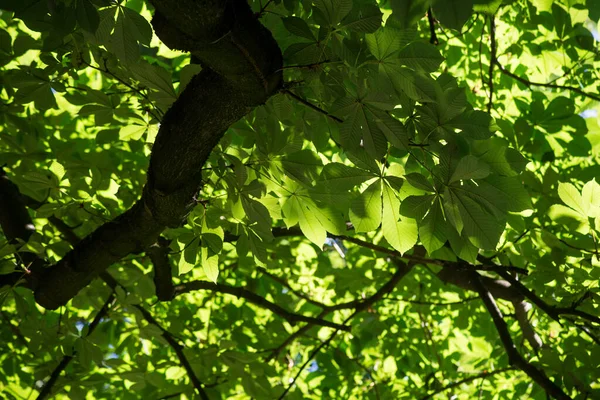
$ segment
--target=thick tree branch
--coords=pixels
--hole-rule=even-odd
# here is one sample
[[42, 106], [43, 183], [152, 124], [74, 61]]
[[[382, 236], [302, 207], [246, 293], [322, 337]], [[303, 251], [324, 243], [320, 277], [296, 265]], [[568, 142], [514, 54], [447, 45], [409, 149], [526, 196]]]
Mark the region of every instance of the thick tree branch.
[[531, 364], [526, 361], [516, 348], [513, 342], [507, 325], [495, 301], [494, 297], [480, 278], [479, 273], [472, 272], [472, 281], [479, 294], [483, 301], [486, 308], [491, 316], [499, 335], [501, 341], [507, 353], [510, 364], [520, 369], [539, 385], [552, 397], [563, 400], [572, 399], [562, 389], [553, 382], [541, 371]]
[[192, 281], [175, 286], [175, 296], [197, 290], [206, 290], [221, 293], [229, 294], [246, 300], [253, 304], [271, 311], [293, 324], [300, 322], [304, 322], [316, 325], [324, 326], [345, 331], [349, 331], [350, 327], [342, 325], [329, 321], [320, 318], [310, 317], [290, 312], [278, 305], [267, 300], [251, 291], [238, 287], [231, 286], [224, 284], [214, 283], [206, 281]]
[[35, 300], [45, 308], [55, 309], [67, 302], [109, 266], [129, 254], [143, 251], [153, 244], [164, 228], [179, 226], [196, 203], [194, 198], [201, 185], [201, 168], [228, 127], [279, 90], [282, 80], [282, 55], [270, 32], [255, 18], [246, 0], [222, 2], [181, 0], [153, 0], [153, 4], [157, 10], [153, 23], [156, 33], [163, 42], [172, 48], [190, 51], [204, 66], [202, 72], [195, 76], [164, 117], [152, 151], [147, 181], [140, 200], [122, 215], [100, 227], [78, 244], [54, 266], [45, 270], [35, 289]]

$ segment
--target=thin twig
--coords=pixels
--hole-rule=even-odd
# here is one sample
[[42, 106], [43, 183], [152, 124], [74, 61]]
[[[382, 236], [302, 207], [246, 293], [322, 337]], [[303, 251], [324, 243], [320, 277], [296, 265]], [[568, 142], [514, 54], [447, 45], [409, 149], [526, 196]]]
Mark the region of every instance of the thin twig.
[[186, 371], [194, 387], [202, 399], [203, 400], [210, 400], [204, 389], [202, 384], [193, 369], [183, 351], [183, 347], [175, 338], [172, 334], [160, 325], [156, 319], [144, 308], [138, 305], [134, 305], [142, 314], [148, 323], [155, 325], [162, 331], [162, 335], [172, 349], [173, 349], [177, 356], [179, 361]]
[[420, 400], [428, 400], [432, 398], [436, 395], [443, 392], [459, 386], [466, 383], [482, 378], [486, 378], [502, 373], [513, 370], [515, 369], [512, 367], [505, 367], [507, 368], [498, 369], [490, 372], [486, 371], [479, 374], [468, 377], [458, 381], [454, 382], [435, 391], [421, 398]]
[[496, 28], [495, 23], [495, 15], [490, 16], [490, 47], [491, 55], [488, 76], [489, 102], [488, 100], [487, 110], [490, 114], [493, 104], [494, 84], [493, 79], [494, 61], [492, 61], [496, 59], [497, 48], [495, 32]]
[[[296, 381], [299, 377], [306, 367], [321, 350], [329, 345], [333, 340], [336, 336], [339, 331], [336, 329], [328, 338], [313, 350], [305, 362], [301, 366], [296, 374], [284, 391], [278, 398], [278, 400], [282, 400], [289, 392], [294, 385]], [[354, 311], [349, 317], [344, 320], [344, 324], [345, 324], [356, 315], [359, 311]]]
[[[66, 368], [75, 356], [75, 351], [72, 355], [65, 355], [57, 366], [52, 372], [47, 382], [45, 383], [36, 399], [41, 400], [46, 399], [51, 393], [53, 387], [62, 373]], [[90, 324], [88, 330], [86, 337], [89, 337], [94, 331], [101, 321], [101, 320], [105, 318], [109, 310], [114, 303], [115, 299], [116, 299], [114, 290], [113, 290], [95, 317]]]
[[[158, 113], [162, 114], [162, 112], [153, 105], [153, 103], [148, 96], [139, 89], [135, 87], [109, 70], [108, 68], [104, 69], [95, 66], [83, 60], [83, 64], [102, 73], [106, 73], [116, 80], [136, 93], [146, 100]], [[154, 117], [157, 121], [161, 121], [161, 116], [156, 114], [149, 109], [148, 108], [148, 113]]]
[[281, 92], [287, 94], [296, 100], [315, 111], [322, 114], [331, 119], [337, 122], [342, 123], [343, 123], [343, 120], [331, 114], [317, 106], [304, 99], [291, 91], [287, 89], [285, 89]]
[[427, 12], [427, 16], [429, 25], [430, 35], [430, 43], [436, 46], [439, 44], [439, 40], [438, 40], [435, 28], [435, 24], [436, 22], [433, 16], [432, 9], [433, 8], [429, 7]]
[[419, 305], [438, 306], [448, 306], [465, 304], [472, 301], [480, 299], [476, 296], [474, 297], [470, 297], [459, 301], [449, 302], [440, 302], [422, 301], [405, 299], [394, 297], [386, 297], [382, 300], [389, 301], [393, 301], [402, 302]]
[[325, 309], [329, 307], [329, 306], [325, 304], [313, 299], [301, 291], [295, 289], [284, 279], [271, 273], [266, 269], [262, 267], [257, 267], [257, 270], [271, 279], [285, 287], [285, 288], [298, 297], [320, 308]]
[[[395, 259], [391, 261], [396, 265], [396, 270], [392, 277], [374, 294], [356, 305], [353, 313], [343, 321], [343, 325], [347, 324], [352, 318], [362, 311], [370, 307], [385, 296], [393, 291], [402, 278], [406, 276], [411, 270], [413, 266], [413, 262], [407, 265]], [[292, 380], [290, 384], [279, 397], [278, 400], [283, 399], [295, 384], [300, 375], [313, 358], [324, 348], [328, 346], [335, 337], [339, 331], [337, 328], [329, 337], [329, 338], [312, 351], [306, 362], [302, 365], [297, 373]]]
[[550, 88], [555, 89], [560, 89], [574, 92], [588, 98], [598, 101], [600, 101], [600, 96], [589, 93], [584, 91], [579, 88], [573, 86], [563, 85], [548, 83], [543, 83], [530, 81], [515, 74], [509, 71], [503, 67], [497, 59], [491, 61], [494, 62], [502, 73], [528, 86], [534, 86]]

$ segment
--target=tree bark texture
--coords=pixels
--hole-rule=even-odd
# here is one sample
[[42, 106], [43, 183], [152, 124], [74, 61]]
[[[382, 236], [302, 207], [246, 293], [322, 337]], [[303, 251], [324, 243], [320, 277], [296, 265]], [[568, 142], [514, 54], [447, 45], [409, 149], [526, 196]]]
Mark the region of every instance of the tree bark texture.
[[141, 197], [130, 209], [112, 221], [101, 226], [78, 244], [55, 265], [45, 269], [34, 286], [36, 302], [48, 309], [55, 309], [65, 304], [109, 266], [129, 254], [143, 251], [154, 243], [165, 228], [179, 226], [196, 203], [195, 197], [201, 186], [201, 169], [228, 127], [259, 105], [263, 104], [280, 89], [282, 82], [282, 57], [280, 49], [271, 34], [259, 21], [245, 0], [220, 1], [154, 0], [155, 14], [152, 22], [157, 35], [169, 48], [188, 51], [200, 61], [203, 69], [190, 83], [164, 116], [152, 151], [146, 184]]

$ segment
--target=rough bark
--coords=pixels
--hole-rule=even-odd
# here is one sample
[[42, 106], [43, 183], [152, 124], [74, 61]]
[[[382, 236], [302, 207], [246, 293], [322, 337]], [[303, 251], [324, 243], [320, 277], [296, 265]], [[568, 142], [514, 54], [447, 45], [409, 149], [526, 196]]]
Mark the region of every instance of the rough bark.
[[281, 70], [282, 60], [280, 49], [268, 30], [262, 26], [245, 1], [194, 1], [152, 0], [156, 9], [153, 23], [156, 33], [163, 42], [171, 48], [189, 51], [200, 60], [203, 70], [189, 84], [164, 117], [152, 151], [146, 184], [141, 197], [135, 205], [114, 220], [101, 226], [78, 244], [57, 264], [43, 271], [41, 278], [34, 288], [36, 301], [45, 308], [55, 309], [66, 303], [109, 266], [129, 254], [142, 251], [152, 245], [164, 228], [179, 226], [196, 203], [195, 197], [201, 186], [201, 168], [229, 126], [277, 92], [282, 82]]

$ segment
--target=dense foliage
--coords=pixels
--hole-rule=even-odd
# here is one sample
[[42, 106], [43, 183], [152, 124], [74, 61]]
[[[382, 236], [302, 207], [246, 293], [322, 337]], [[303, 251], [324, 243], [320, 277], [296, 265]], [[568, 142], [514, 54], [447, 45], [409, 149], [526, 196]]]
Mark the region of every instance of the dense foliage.
[[600, 103], [599, 2], [592, 0], [257, 0], [203, 1], [183, 0], [3, 0], [0, 5], [0, 279], [0, 398], [128, 399], [191, 398], [214, 399], [355, 399], [585, 399], [600, 398]]

